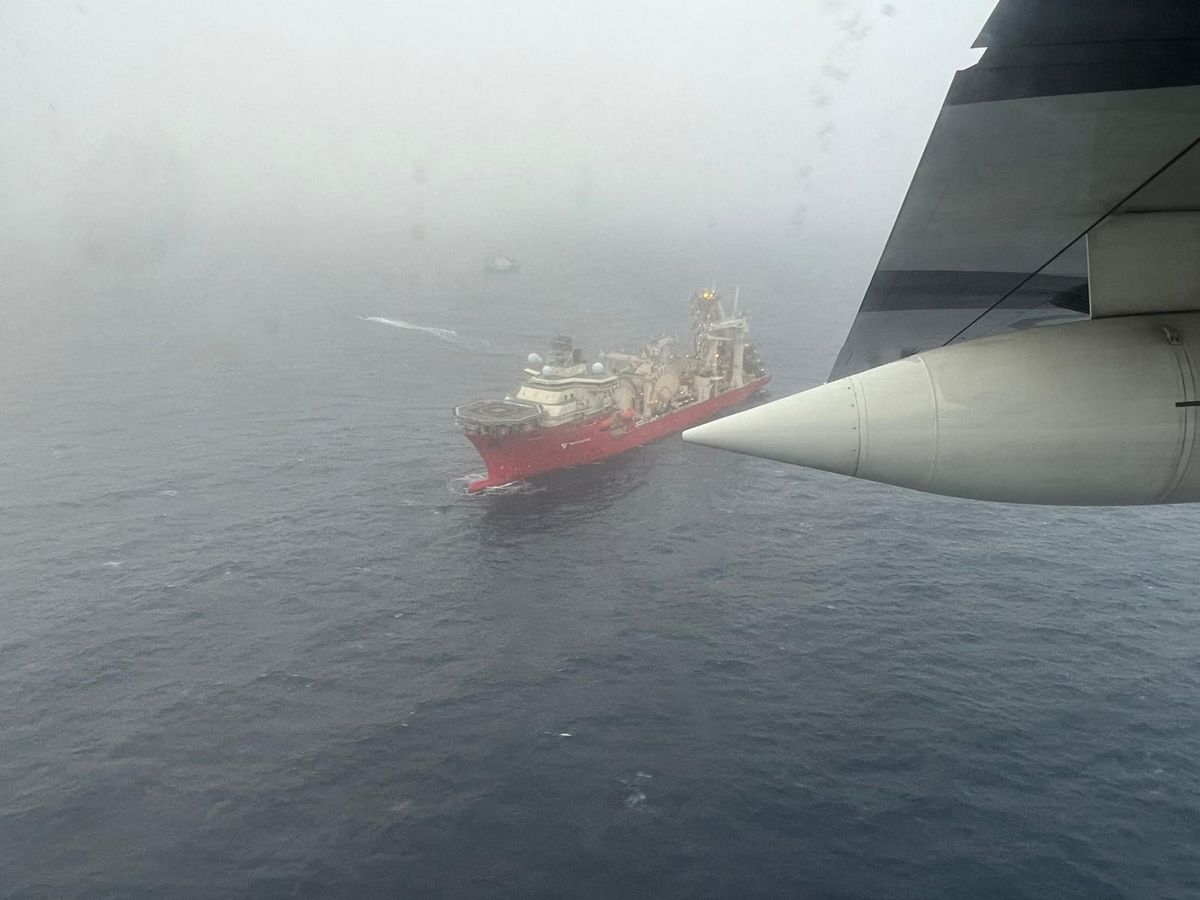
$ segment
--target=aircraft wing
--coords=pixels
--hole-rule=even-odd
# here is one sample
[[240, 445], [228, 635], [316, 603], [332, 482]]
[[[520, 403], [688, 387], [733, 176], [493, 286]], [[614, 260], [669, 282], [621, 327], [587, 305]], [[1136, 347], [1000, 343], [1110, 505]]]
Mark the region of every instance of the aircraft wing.
[[955, 77], [859, 311], [829, 378], [838, 379], [948, 343], [1095, 313], [1089, 298], [1086, 234], [1113, 212], [1200, 209], [1200, 2], [1188, 0], [1000, 0], [974, 45], [987, 48], [978, 62]]

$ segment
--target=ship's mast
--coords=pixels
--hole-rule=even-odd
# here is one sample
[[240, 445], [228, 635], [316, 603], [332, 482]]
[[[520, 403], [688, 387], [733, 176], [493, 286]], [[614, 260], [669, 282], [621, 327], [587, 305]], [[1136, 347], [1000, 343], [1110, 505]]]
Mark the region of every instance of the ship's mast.
[[745, 384], [744, 367], [747, 325], [745, 316], [740, 312], [740, 285], [735, 291], [732, 312], [727, 317], [715, 288], [699, 292], [693, 296], [692, 312], [694, 355], [700, 363], [701, 371], [706, 377], [726, 380], [729, 388], [739, 388]]

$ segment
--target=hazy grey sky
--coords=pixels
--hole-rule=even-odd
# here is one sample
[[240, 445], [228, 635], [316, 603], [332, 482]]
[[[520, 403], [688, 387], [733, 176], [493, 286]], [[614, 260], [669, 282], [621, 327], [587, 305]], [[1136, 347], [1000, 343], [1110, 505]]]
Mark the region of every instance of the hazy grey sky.
[[885, 236], [953, 72], [975, 58], [969, 50], [993, 0], [793, 0], [789, 2], [406, 2], [378, 3], [8, 2], [0, 6], [0, 223], [9, 249], [72, 240], [152, 241], [186, 222], [233, 232], [334, 221], [353, 227], [483, 233], [525, 223], [678, 231], [698, 227], [745, 232], [864, 229]]

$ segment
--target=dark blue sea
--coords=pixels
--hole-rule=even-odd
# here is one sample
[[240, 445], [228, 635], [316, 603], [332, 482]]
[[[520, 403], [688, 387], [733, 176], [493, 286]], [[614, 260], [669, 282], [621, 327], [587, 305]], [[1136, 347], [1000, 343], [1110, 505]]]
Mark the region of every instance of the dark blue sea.
[[[484, 278], [480, 248], [404, 251], [347, 242], [249, 252], [230, 246], [131, 269], [118, 261], [4, 288], [19, 310], [0, 329], [0, 897], [831, 898], [1184, 898], [1200, 896], [1200, 613], [1197, 510], [1025, 508], [942, 499], [664, 441], [611, 461], [489, 496], [466, 496], [465, 480], [483, 467], [451, 418], [454, 404], [513, 390], [525, 355], [562, 330], [590, 350], [633, 348], [652, 333], [684, 331], [689, 293], [715, 279], [728, 293], [739, 282], [780, 396], [823, 380], [865, 285], [830, 279], [750, 246], [648, 249], [633, 242], [582, 250], [549, 240], [524, 252], [519, 276]], [[382, 317], [443, 332], [389, 326], [360, 317]]]

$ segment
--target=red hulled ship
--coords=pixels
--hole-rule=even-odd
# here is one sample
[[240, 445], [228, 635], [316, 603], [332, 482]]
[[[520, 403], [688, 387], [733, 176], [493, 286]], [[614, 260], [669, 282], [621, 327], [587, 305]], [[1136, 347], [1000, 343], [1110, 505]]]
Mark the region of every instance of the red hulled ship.
[[732, 312], [727, 315], [715, 290], [703, 290], [692, 297], [692, 346], [686, 354], [676, 353], [674, 338], [654, 339], [637, 354], [603, 353], [590, 364], [569, 337], [556, 337], [546, 359], [530, 353], [525, 381], [514, 397], [471, 402], [455, 409], [456, 420], [487, 464], [487, 476], [469, 485], [471, 492], [526, 479], [546, 472], [601, 460], [705, 422], [750, 398], [770, 381], [754, 343], [747, 341], [748, 321], [735, 299]]

